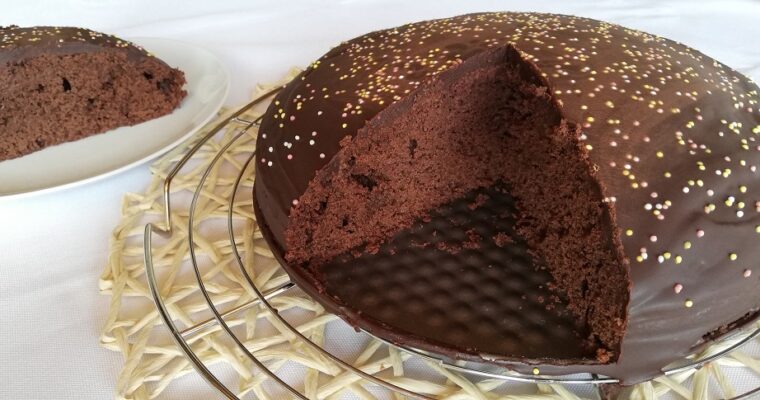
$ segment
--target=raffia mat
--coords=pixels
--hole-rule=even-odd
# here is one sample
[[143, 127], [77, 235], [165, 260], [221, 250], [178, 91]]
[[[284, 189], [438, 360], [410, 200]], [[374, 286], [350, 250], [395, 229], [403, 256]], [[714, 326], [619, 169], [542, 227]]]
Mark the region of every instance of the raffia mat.
[[[217, 123], [213, 121], [193, 139], [160, 159], [151, 166], [152, 181], [143, 193], [129, 193], [124, 196], [121, 221], [113, 231], [108, 262], [100, 280], [100, 293], [110, 297], [110, 310], [99, 341], [106, 348], [124, 355], [124, 366], [115, 384], [115, 399], [148, 399], [160, 396], [171, 383], [184, 375], [194, 373], [193, 367], [170, 338], [156, 311], [146, 282], [142, 242], [145, 223], [163, 220], [162, 186], [169, 171], [193, 143]], [[504, 383], [494, 379], [478, 380], [466, 377], [354, 331], [299, 290], [292, 289], [273, 299], [272, 304], [295, 326], [310, 339], [355, 366], [397, 385], [432, 397], [452, 399], [559, 399], [574, 400], [597, 397], [593, 387]], [[253, 165], [246, 171], [239, 191], [233, 194], [232, 188], [246, 158], [254, 151], [256, 133], [253, 128], [227, 149], [201, 189], [193, 225], [195, 249], [203, 281], [216, 306], [221, 312], [248, 302], [254, 297], [238, 266], [227, 231], [228, 198], [234, 196], [233, 225], [236, 246], [242, 251], [245, 267], [259, 288], [267, 291], [288, 281], [263, 241], [252, 211]], [[341, 368], [305, 345], [263, 309], [255, 307], [232, 314], [226, 320], [247, 349], [310, 399], [349, 399], [402, 398]], [[228, 129], [206, 143], [174, 180], [171, 188], [173, 204], [171, 220], [175, 230], [170, 238], [154, 238], [152, 258], [157, 271], [160, 292], [179, 327], [190, 327], [211, 317], [208, 305], [201, 296], [189, 262], [188, 225], [190, 199], [210, 161], [238, 130]], [[657, 379], [628, 390], [624, 396], [634, 399], [682, 398], [696, 400], [729, 397], [760, 385], [760, 351], [750, 355], [743, 349], [697, 370]], [[283, 399], [292, 396], [267, 378], [217, 325], [212, 324], [187, 338], [198, 357], [244, 398]], [[261, 106], [243, 117], [252, 120], [262, 112]], [[220, 115], [219, 121], [232, 111], [226, 110]], [[264, 92], [269, 87], [259, 87], [256, 94]]]

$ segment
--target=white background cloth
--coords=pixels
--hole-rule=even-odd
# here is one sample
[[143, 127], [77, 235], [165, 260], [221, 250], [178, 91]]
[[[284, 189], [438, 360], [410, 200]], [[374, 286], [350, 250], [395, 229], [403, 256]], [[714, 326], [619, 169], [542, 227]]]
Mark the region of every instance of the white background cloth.
[[[686, 43], [758, 80], [760, 76], [760, 0], [705, 1], [687, 0], [668, 1], [528, 1], [414, 1], [346, 0], [337, 2], [299, 1], [124, 1], [111, 0], [41, 1], [0, 0], [0, 25], [78, 25], [127, 37], [164, 37], [194, 43], [217, 53], [232, 74], [232, 89], [227, 105], [236, 105], [247, 99], [255, 83], [280, 79], [291, 65], [305, 65], [339, 42], [372, 30], [418, 20], [478, 11], [514, 10], [565, 13], [601, 19], [658, 34]], [[122, 362], [121, 355], [99, 348], [98, 336], [106, 314], [109, 299], [98, 294], [97, 280], [106, 262], [109, 236], [119, 217], [120, 200], [124, 192], [142, 190], [150, 179], [146, 164], [112, 178], [67, 191], [24, 199], [0, 202], [0, 399], [105, 399], [113, 397], [114, 383]], [[166, 398], [206, 389], [201, 379], [184, 379], [184, 388], [166, 391]]]

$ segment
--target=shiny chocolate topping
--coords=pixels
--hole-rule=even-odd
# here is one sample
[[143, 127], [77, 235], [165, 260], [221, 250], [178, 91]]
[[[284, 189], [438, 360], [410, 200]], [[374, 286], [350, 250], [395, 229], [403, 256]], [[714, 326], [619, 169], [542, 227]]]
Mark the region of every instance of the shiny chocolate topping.
[[511, 365], [520, 371], [558, 374], [585, 371], [616, 377], [632, 384], [658, 375], [667, 364], [680, 359], [714, 336], [757, 316], [760, 302], [760, 170], [760, 98], [757, 85], [734, 70], [693, 49], [664, 38], [596, 20], [562, 15], [506, 12], [475, 14], [410, 24], [361, 36], [332, 49], [286, 86], [271, 105], [262, 122], [257, 143], [256, 200], [261, 223], [276, 254], [282, 254], [289, 211], [317, 171], [337, 152], [340, 139], [356, 133], [370, 118], [432, 76], [485, 49], [512, 43], [540, 68], [561, 104], [566, 118], [584, 126], [582, 138], [605, 191], [606, 201], [612, 204], [633, 281], [627, 330], [618, 363], [607, 365]]
[[110, 49], [125, 51], [131, 60], [136, 60], [150, 56], [144, 49], [132, 43], [113, 36], [82, 28], [70, 27], [53, 27], [45, 26], [27, 27], [9, 26], [0, 28], [0, 64], [11, 62], [17, 62], [43, 54], [63, 55], [95, 52]]

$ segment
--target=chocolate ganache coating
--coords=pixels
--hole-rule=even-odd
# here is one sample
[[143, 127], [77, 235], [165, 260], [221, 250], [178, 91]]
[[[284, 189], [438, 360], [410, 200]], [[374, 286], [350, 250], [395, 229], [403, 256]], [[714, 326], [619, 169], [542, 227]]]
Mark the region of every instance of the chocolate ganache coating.
[[[662, 368], [692, 352], [696, 347], [756, 317], [760, 306], [760, 275], [754, 263], [760, 258], [760, 171], [760, 98], [757, 85], [734, 70], [693, 49], [661, 37], [586, 18], [550, 14], [505, 12], [474, 14], [410, 24], [361, 36], [341, 45], [321, 57], [280, 92], [263, 119], [257, 144], [255, 194], [259, 219], [277, 255], [285, 251], [284, 235], [291, 206], [303, 193], [316, 172], [339, 150], [340, 139], [356, 133], [370, 118], [436, 74], [490, 47], [513, 44], [538, 67], [560, 104], [565, 118], [582, 126], [581, 138], [615, 216], [632, 280], [627, 326], [618, 362], [606, 365], [539, 365], [540, 373], [559, 374], [586, 371], [615, 377], [632, 384], [660, 375]], [[527, 373], [537, 366], [514, 363], [513, 368]]]
[[0, 27], [0, 65], [10, 62], [19, 61], [43, 54], [62, 55], [99, 52], [109, 48], [126, 51], [129, 59], [133, 61], [151, 57], [144, 49], [128, 41], [120, 39], [115, 36], [77, 27], [59, 27], [47, 26], [21, 27], [13, 26]]

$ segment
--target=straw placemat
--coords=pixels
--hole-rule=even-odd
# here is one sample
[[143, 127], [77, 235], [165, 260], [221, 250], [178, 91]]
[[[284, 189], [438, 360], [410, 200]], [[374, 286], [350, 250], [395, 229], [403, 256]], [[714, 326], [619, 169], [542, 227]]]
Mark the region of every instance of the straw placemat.
[[[100, 292], [110, 297], [110, 309], [100, 340], [103, 347], [124, 355], [124, 364], [115, 386], [115, 399], [147, 399], [159, 397], [173, 381], [195, 370], [170, 338], [166, 327], [161, 324], [147, 285], [143, 256], [143, 234], [145, 223], [161, 221], [164, 215], [162, 190], [167, 174], [191, 145], [216, 125], [216, 121], [209, 124], [193, 139], [156, 161], [151, 167], [152, 181], [143, 193], [129, 193], [124, 196], [121, 220], [111, 237], [109, 259], [100, 281]], [[346, 328], [345, 324], [296, 288], [272, 299], [272, 303], [299, 331], [353, 365], [399, 386], [431, 397], [453, 399], [560, 399], [575, 400], [595, 396], [593, 388], [528, 383], [514, 384], [495, 379], [473, 380]], [[311, 399], [356, 398], [360, 399], [401, 398], [342, 369], [305, 345], [261, 308], [255, 307], [232, 315], [227, 321], [247, 348], [270, 368]], [[225, 151], [219, 166], [212, 169], [199, 197], [194, 226], [196, 251], [204, 282], [218, 308], [224, 311], [248, 302], [255, 297], [237, 268], [234, 252], [225, 232], [229, 196], [244, 161], [254, 150], [256, 131], [250, 130]], [[230, 129], [208, 141], [173, 181], [172, 190], [174, 232], [170, 238], [154, 242], [152, 258], [157, 271], [161, 294], [178, 325], [188, 327], [210, 318], [211, 314], [188, 265], [188, 210], [191, 196], [210, 161], [230, 139], [233, 133]], [[624, 391], [623, 396], [634, 399], [681, 398], [698, 400], [733, 396], [746, 390], [760, 383], [760, 357], [737, 351], [698, 370], [660, 378]], [[260, 373], [243, 353], [215, 324], [189, 338], [196, 355], [207, 365], [220, 366], [236, 383], [240, 398], [281, 399], [292, 397]], [[278, 287], [287, 280], [264, 243], [253, 216], [251, 194], [254, 174], [249, 171], [235, 198], [233, 213], [237, 247], [243, 251], [246, 267], [261, 290]], [[262, 109], [254, 109], [242, 117], [251, 120], [260, 115]], [[725, 375], [742, 377], [731, 384]], [[218, 121], [230, 114], [229, 110], [223, 112]], [[259, 87], [256, 95], [268, 88]]]

